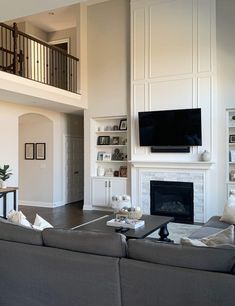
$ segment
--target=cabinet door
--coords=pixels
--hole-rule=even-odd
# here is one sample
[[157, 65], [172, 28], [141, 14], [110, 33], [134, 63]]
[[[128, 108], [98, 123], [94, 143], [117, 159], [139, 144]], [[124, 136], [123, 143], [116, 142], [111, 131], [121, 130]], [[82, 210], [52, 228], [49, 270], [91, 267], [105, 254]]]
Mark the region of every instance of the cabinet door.
[[108, 180], [104, 179], [97, 179], [93, 178], [92, 181], [92, 205], [95, 206], [108, 206], [109, 204], [109, 199], [108, 190], [109, 192], [108, 184]]
[[109, 202], [111, 203], [112, 196], [115, 195], [122, 195], [126, 194], [127, 186], [127, 181], [124, 179], [110, 179], [108, 183], [109, 189]]

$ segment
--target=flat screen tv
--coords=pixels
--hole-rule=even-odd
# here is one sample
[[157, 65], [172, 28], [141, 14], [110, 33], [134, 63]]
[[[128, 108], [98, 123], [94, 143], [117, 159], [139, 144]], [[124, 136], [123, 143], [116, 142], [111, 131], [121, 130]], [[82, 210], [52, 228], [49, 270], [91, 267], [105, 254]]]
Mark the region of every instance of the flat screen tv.
[[139, 118], [139, 134], [140, 146], [198, 146], [202, 145], [201, 124], [201, 108], [195, 108], [193, 109], [183, 109], [171, 110], [155, 111], [139, 112], [138, 116]]

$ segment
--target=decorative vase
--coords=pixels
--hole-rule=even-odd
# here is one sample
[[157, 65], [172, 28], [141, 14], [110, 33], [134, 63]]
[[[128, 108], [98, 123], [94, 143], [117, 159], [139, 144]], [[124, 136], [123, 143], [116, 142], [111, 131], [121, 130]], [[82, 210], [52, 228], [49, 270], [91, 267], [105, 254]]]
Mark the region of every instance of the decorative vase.
[[103, 167], [99, 166], [97, 169], [97, 175], [100, 176], [104, 176], [105, 173], [105, 169]]
[[7, 187], [6, 181], [2, 181], [1, 184], [1, 188], [6, 189], [4, 188], [8, 188]]
[[210, 161], [211, 157], [210, 151], [209, 153], [206, 149], [201, 155], [202, 162], [203, 161]]

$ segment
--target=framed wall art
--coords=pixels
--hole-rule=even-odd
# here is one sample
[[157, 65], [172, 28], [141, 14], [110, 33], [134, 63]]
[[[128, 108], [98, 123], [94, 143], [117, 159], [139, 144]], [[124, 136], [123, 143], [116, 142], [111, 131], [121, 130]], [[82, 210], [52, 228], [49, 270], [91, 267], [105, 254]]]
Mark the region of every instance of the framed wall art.
[[34, 151], [34, 143], [25, 143], [25, 160], [33, 160], [35, 158]]
[[37, 160], [45, 160], [46, 158], [46, 143], [36, 143], [35, 154]]

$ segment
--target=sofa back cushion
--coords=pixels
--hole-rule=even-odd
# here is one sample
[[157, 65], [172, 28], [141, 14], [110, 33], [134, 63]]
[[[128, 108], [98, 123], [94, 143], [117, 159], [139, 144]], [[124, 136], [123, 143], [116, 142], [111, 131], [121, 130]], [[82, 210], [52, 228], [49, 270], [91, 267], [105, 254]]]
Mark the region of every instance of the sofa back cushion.
[[16, 242], [35, 245], [43, 245], [43, 243], [41, 231], [36, 230], [26, 227], [19, 225], [13, 224], [10, 222], [2, 218], [0, 218], [0, 240], [2, 240]]
[[116, 257], [125, 257], [127, 253], [126, 248], [127, 248], [125, 236], [121, 234], [115, 233], [113, 234], [88, 231], [71, 230], [55, 229], [46, 229], [42, 232], [44, 244], [47, 246], [69, 250], [100, 255]]
[[167, 244], [158, 242], [154, 242], [147, 239], [145, 240], [128, 240], [128, 257], [133, 259], [166, 265], [178, 267], [190, 268], [193, 269], [211, 271], [224, 272], [234, 274], [235, 256], [235, 249], [229, 249], [206, 247], [201, 247], [185, 246], [173, 244]]

